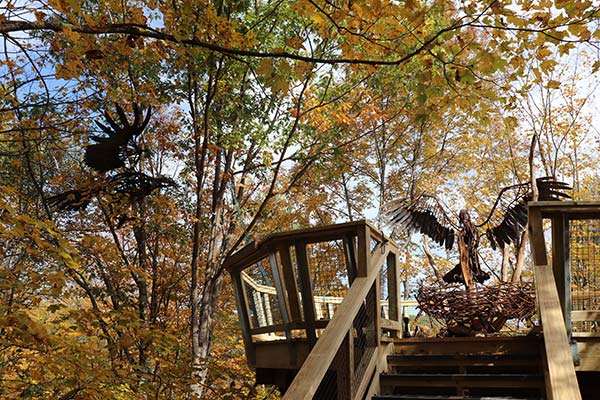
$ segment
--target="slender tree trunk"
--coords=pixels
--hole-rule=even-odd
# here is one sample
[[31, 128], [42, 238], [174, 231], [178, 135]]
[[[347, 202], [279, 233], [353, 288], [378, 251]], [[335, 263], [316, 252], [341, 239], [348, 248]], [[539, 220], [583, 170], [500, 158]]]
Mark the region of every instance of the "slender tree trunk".
[[428, 243], [428, 239], [426, 235], [422, 235], [423, 241], [423, 249], [427, 257], [429, 264], [431, 267], [433, 271], [436, 278], [436, 280], [441, 286], [443, 283], [443, 277], [438, 268], [434, 258], [429, 247]]
[[525, 262], [525, 254], [526, 246], [528, 238], [528, 232], [526, 228], [522, 233], [521, 236], [518, 249], [517, 250], [517, 254], [515, 268], [511, 281], [516, 282], [520, 281], [524, 266]]
[[501, 280], [502, 282], [506, 282], [508, 281], [508, 277], [510, 264], [510, 250], [509, 246], [505, 245], [502, 251], [501, 276]]

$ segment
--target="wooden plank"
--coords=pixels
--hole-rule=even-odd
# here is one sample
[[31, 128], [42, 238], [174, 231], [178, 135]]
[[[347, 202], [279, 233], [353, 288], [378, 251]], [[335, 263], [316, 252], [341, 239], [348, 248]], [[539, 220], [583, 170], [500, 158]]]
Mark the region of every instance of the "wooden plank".
[[580, 356], [581, 364], [575, 369], [578, 371], [600, 371], [600, 338], [596, 337], [578, 337], [577, 340], [578, 351]]
[[528, 212], [528, 225], [530, 240], [531, 252], [535, 265], [547, 265], [548, 263], [546, 247], [544, 236], [542, 217], [539, 208], [535, 208], [530, 205]]
[[[379, 273], [379, 268], [373, 268], [367, 277], [357, 277], [348, 292], [328, 326], [311, 352], [290, 386], [284, 396], [284, 400], [308, 400], [312, 398], [344, 339], [352, 326], [353, 320]], [[380, 265], [387, 256], [387, 251], [375, 253], [373, 264]]]
[[540, 315], [542, 324], [548, 373], [550, 382], [551, 398], [558, 399], [581, 400], [581, 395], [579, 390], [571, 351], [554, 279], [551, 268], [546, 265], [535, 265], [534, 268], [536, 289]]
[[363, 220], [345, 223], [308, 228], [271, 234], [262, 240], [253, 242], [245, 246], [225, 259], [223, 266], [229, 271], [242, 269], [256, 262], [260, 259], [267, 256], [272, 249], [284, 244], [291, 245], [298, 240], [302, 240], [306, 243], [312, 243], [316, 241], [326, 241], [340, 239], [347, 234], [355, 234], [360, 229], [364, 229], [365, 226], [371, 226], [368, 222]]
[[567, 333], [570, 337], [571, 331], [571, 300], [570, 281], [571, 283], [569, 256], [569, 222], [565, 214], [552, 215], [552, 267], [556, 284], [562, 312], [563, 312]]
[[400, 334], [402, 331], [402, 323], [397, 321], [385, 319], [381, 319], [381, 328], [384, 330], [388, 330], [395, 331]]
[[298, 289], [294, 273], [291, 259], [289, 246], [280, 246], [279, 250], [282, 266], [283, 281], [287, 295], [291, 322], [300, 322], [302, 319], [299, 300], [298, 297]]
[[573, 337], [578, 338], [600, 338], [600, 332], [573, 332]]
[[370, 244], [371, 240], [370, 235], [370, 229], [367, 225], [358, 230], [358, 254], [357, 273], [357, 277], [366, 277], [368, 274], [368, 268], [370, 264], [371, 251], [370, 250]]
[[529, 205], [539, 209], [543, 218], [549, 218], [555, 215], [563, 214], [567, 215], [570, 220], [593, 219], [596, 219], [600, 217], [600, 202], [596, 201], [550, 201], [546, 202], [537, 202], [529, 203]]
[[309, 268], [306, 250], [306, 244], [302, 241], [297, 241], [295, 244], [296, 259], [302, 297], [302, 302], [304, 314], [304, 319], [306, 330], [307, 339], [311, 348], [316, 344], [317, 339], [315, 325], [315, 312], [313, 298], [312, 287], [309, 272]]
[[571, 318], [573, 322], [578, 321], [576, 322], [585, 321], [600, 321], [600, 310], [577, 310], [571, 312]]

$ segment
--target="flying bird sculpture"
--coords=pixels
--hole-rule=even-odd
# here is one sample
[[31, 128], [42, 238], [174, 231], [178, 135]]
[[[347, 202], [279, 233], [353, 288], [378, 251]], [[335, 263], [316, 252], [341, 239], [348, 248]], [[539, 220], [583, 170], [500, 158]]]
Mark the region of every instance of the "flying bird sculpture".
[[[517, 242], [527, 223], [527, 203], [534, 198], [530, 182], [505, 187], [501, 191], [486, 218], [479, 222], [472, 221], [468, 210], [461, 210], [457, 216], [435, 195], [423, 193], [412, 199], [401, 199], [388, 204], [386, 215], [390, 225], [394, 225], [404, 230], [419, 231], [450, 251], [457, 242], [459, 253], [459, 263], [442, 278], [448, 283], [463, 283], [468, 288], [472, 287], [474, 281], [482, 283], [489, 278], [489, 274], [481, 270], [477, 251], [480, 239], [480, 231], [483, 231], [493, 249], [503, 248], [512, 242]], [[550, 177], [537, 178], [538, 201], [560, 200], [571, 197], [564, 191], [573, 189], [567, 184]]]
[[85, 209], [93, 198], [103, 195], [115, 195], [129, 203], [140, 201], [157, 189], [177, 186], [172, 179], [160, 176], [156, 178], [139, 171], [139, 162], [144, 149], [138, 144], [138, 139], [147, 126], [151, 116], [151, 109], [144, 110], [142, 106], [137, 104], [132, 105], [133, 119], [131, 123], [121, 105], [116, 104], [116, 111], [119, 123], [106, 110], [104, 113], [106, 123], [94, 121], [107, 136], [101, 136], [93, 135], [89, 138], [96, 143], [87, 146], [85, 150], [84, 159], [85, 164], [94, 170], [105, 174], [96, 180], [88, 182], [73, 189], [51, 196], [47, 200], [49, 206], [58, 211], [69, 211]]
[[130, 123], [122, 107], [116, 103], [116, 109], [120, 125], [113, 119], [108, 111], [103, 112], [108, 126], [96, 120], [96, 123], [107, 136], [90, 136], [95, 143], [86, 147], [84, 161], [86, 165], [95, 170], [101, 172], [105, 172], [120, 168], [126, 167], [126, 162], [133, 157], [132, 164], [135, 164], [141, 153], [137, 140], [148, 124], [151, 114], [151, 109], [147, 108], [145, 118], [143, 115], [143, 111], [140, 105], [134, 104], [132, 105], [134, 116], [134, 121]]

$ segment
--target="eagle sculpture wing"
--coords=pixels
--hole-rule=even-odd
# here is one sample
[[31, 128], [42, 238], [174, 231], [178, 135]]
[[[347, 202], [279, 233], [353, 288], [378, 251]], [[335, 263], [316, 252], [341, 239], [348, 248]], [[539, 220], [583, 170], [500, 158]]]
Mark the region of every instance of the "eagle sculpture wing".
[[99, 172], [105, 172], [125, 167], [125, 162], [128, 156], [128, 147], [134, 149], [134, 154], [138, 150], [135, 140], [145, 129], [149, 121], [151, 114], [151, 110], [149, 107], [144, 118], [142, 107], [134, 103], [132, 106], [134, 114], [134, 122], [130, 123], [122, 107], [116, 103], [116, 110], [120, 124], [113, 119], [108, 111], [103, 112], [108, 126], [98, 121], [95, 122], [107, 136], [90, 136], [95, 143], [87, 146], [85, 152], [84, 161], [86, 165]]
[[[490, 212], [484, 221], [476, 226], [479, 227], [485, 227], [485, 234], [493, 249], [499, 248], [503, 249], [505, 245], [516, 241], [526, 226], [528, 216], [527, 203], [532, 200], [533, 196], [530, 182], [505, 187], [501, 190]], [[568, 184], [558, 181], [552, 177], [544, 177], [535, 179], [539, 194], [538, 201], [545, 201], [561, 200], [572, 197], [564, 191], [573, 189]]]
[[444, 245], [449, 250], [453, 247], [455, 236], [455, 231], [460, 228], [451, 220], [458, 220], [458, 217], [452, 218], [451, 213], [437, 197], [431, 194], [423, 193], [412, 200], [408, 199], [402, 199], [391, 202], [386, 206], [385, 216], [389, 222], [388, 225], [394, 225], [399, 227], [404, 230], [415, 230], [430, 237], [434, 241], [440, 245]]

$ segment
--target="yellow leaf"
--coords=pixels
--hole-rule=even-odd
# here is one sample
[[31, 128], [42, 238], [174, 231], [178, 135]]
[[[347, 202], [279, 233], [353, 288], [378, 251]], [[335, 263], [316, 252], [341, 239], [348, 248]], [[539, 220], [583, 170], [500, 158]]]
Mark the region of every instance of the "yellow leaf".
[[286, 45], [294, 49], [305, 49], [303, 42], [304, 42], [302, 38], [298, 37], [294, 37], [286, 40]]
[[560, 82], [555, 80], [550, 80], [547, 85], [548, 88], [554, 89], [558, 89], [560, 86]]
[[79, 33], [73, 31], [71, 26], [65, 26], [63, 30], [63, 34], [67, 40], [68, 40], [72, 42], [77, 42], [80, 38], [80, 37]]
[[268, 78], [272, 76], [273, 72], [273, 60], [271, 59], [264, 59], [259, 64], [257, 72], [264, 77]]

